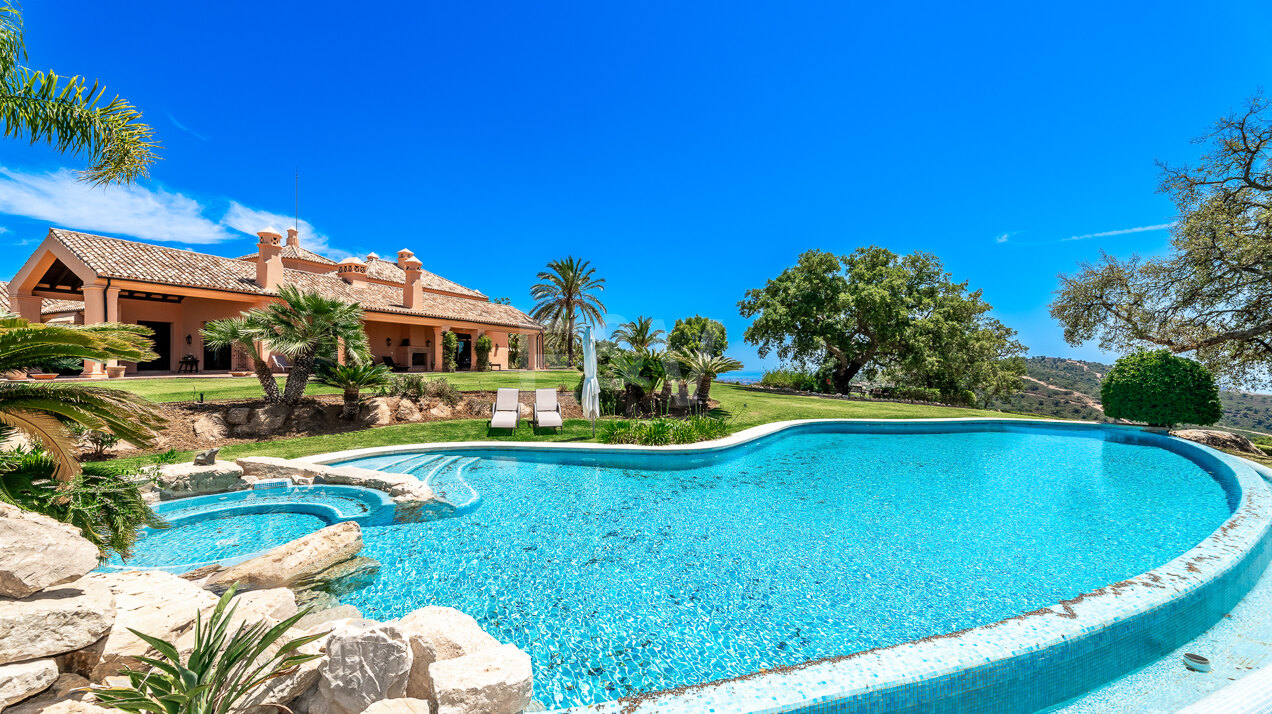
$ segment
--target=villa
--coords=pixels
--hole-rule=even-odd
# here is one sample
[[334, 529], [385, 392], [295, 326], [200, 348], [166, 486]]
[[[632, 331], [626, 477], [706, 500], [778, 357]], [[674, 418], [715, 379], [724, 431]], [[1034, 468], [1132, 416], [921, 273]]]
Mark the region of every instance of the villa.
[[[251, 369], [246, 354], [205, 347], [199, 330], [210, 321], [235, 316], [248, 309], [269, 304], [284, 284], [361, 305], [365, 315], [365, 329], [374, 357], [412, 371], [437, 371], [443, 367], [442, 334], [450, 330], [458, 336], [457, 368], [464, 371], [475, 367], [474, 342], [485, 334], [495, 344], [489, 358], [493, 369], [509, 369], [509, 336], [521, 335], [530, 370], [543, 367], [543, 327], [517, 308], [494, 302], [482, 293], [429, 272], [411, 250], [398, 250], [396, 261], [384, 260], [372, 252], [363, 259], [352, 257], [337, 262], [302, 247], [297, 229], [288, 229], [286, 238], [271, 228], [258, 233], [257, 253], [231, 258], [67, 230], [54, 227], [7, 286], [8, 309], [31, 321], [63, 321], [83, 324], [114, 322], [142, 325], [154, 330], [156, 360], [126, 366], [125, 373], [169, 373], [183, 370], [213, 372]], [[104, 365], [86, 360], [83, 377], [106, 377]]]

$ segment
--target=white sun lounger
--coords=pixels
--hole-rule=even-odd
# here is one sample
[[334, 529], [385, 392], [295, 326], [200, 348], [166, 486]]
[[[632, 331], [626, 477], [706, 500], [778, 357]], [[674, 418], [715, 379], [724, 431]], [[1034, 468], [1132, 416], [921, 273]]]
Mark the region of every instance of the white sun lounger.
[[489, 429], [505, 429], [514, 430], [519, 427], [519, 391], [514, 388], [501, 388], [497, 390], [496, 400], [492, 408], [492, 417], [489, 424]]
[[534, 408], [534, 426], [542, 428], [561, 428], [563, 424], [560, 408], [555, 389], [547, 388], [545, 389], [537, 389]]

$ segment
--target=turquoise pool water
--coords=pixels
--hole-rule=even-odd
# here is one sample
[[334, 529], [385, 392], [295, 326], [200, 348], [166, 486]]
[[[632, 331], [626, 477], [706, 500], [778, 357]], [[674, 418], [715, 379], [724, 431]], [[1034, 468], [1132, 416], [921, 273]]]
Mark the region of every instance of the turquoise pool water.
[[526, 649], [534, 660], [536, 699], [550, 708], [592, 703], [888, 645], [985, 624], [1051, 604], [1160, 566], [1208, 537], [1232, 512], [1239, 495], [1230, 479], [1179, 454], [1170, 439], [1122, 429], [1079, 429], [1024, 425], [840, 424], [796, 428], [729, 450], [688, 455], [544, 451], [382, 456], [345, 462], [369, 468], [410, 471], [471, 497], [475, 507], [455, 518], [364, 529], [365, 553], [383, 563], [377, 583], [343, 598], [373, 619], [389, 619], [430, 603], [455, 607], [475, 617], [498, 638]]

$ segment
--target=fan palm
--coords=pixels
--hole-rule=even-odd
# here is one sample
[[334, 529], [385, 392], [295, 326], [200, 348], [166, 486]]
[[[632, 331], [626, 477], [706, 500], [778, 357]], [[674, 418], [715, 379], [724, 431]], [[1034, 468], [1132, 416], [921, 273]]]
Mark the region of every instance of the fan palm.
[[654, 348], [665, 344], [665, 330], [653, 330], [651, 317], [638, 316], [634, 321], [620, 324], [610, 337], [617, 342], [627, 344], [629, 348], [639, 353], [648, 353]]
[[[55, 462], [52, 476], [60, 481], [70, 481], [81, 469], [73, 453], [73, 438], [65, 424], [72, 423], [97, 431], [109, 431], [119, 438], [139, 446], [149, 446], [153, 440], [153, 431], [164, 423], [147, 400], [125, 391], [80, 384], [34, 384], [23, 382], [0, 383], [0, 422], [39, 439]], [[25, 369], [59, 357], [105, 361], [111, 360], [144, 361], [157, 357], [147, 336], [153, 333], [145, 327], [109, 323], [86, 326], [31, 323], [21, 317], [0, 317], [0, 372]]]
[[31, 143], [47, 143], [60, 153], [87, 154], [90, 167], [80, 172], [81, 179], [93, 184], [129, 183], [148, 174], [148, 168], [156, 158], [152, 151], [159, 145], [152, 140], [153, 128], [141, 122], [141, 112], [119, 97], [105, 101], [105, 89], [95, 82], [91, 86], [80, 76], [66, 78], [51, 72], [32, 71], [20, 64], [27, 59], [21, 13], [11, 0], [0, 0], [0, 119], [6, 136], [28, 138]]
[[604, 278], [595, 278], [595, 271], [587, 261], [576, 259], [571, 256], [563, 260], [555, 260], [548, 263], [546, 271], [541, 271], [537, 277], [541, 282], [531, 286], [531, 296], [537, 302], [530, 313], [535, 320], [554, 327], [561, 333], [569, 367], [574, 367], [576, 341], [574, 337], [580, 324], [595, 324], [601, 321], [607, 309], [595, 294], [604, 291]]
[[352, 420], [358, 415], [361, 390], [386, 386], [391, 380], [391, 371], [388, 367], [368, 362], [352, 364], [335, 364], [324, 361], [319, 366], [317, 373], [318, 380], [325, 385], [340, 389], [343, 393], [343, 404], [340, 418], [347, 420]]
[[[315, 292], [304, 292], [292, 285], [284, 285], [279, 290], [280, 301], [247, 311], [241, 317], [209, 322], [202, 332], [208, 344], [217, 349], [234, 344], [245, 350], [252, 359], [267, 402], [294, 405], [300, 401], [319, 358], [335, 359], [341, 349], [351, 363], [371, 358], [363, 326], [363, 312], [359, 305], [323, 296]], [[269, 367], [263, 360], [256, 343], [264, 343], [273, 351], [285, 355], [293, 365], [280, 395]]]
[[706, 351], [684, 351], [676, 353], [676, 357], [685, 372], [693, 376], [697, 382], [697, 387], [695, 393], [695, 398], [705, 410], [708, 401], [712, 380], [720, 374], [742, 369], [743, 365], [737, 360], [723, 356], [716, 356]]

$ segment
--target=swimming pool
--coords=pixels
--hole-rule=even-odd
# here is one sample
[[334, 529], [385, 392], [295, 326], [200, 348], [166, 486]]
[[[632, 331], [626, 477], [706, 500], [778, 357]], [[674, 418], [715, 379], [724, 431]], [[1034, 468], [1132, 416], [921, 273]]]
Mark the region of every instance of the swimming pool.
[[[1018, 695], [1022, 711], [1060, 701], [1085, 682], [1102, 681], [1196, 627], [1208, 627], [1266, 560], [1267, 494], [1235, 462], [1204, 448], [1134, 429], [1000, 421], [822, 422], [774, 427], [726, 448], [392, 448], [315, 460], [409, 473], [445, 483], [471, 500], [467, 512], [456, 518], [364, 530], [364, 553], [383, 564], [378, 582], [343, 599], [374, 619], [390, 619], [427, 604], [449, 605], [473, 615], [492, 635], [526, 649], [535, 663], [535, 699], [551, 708], [587, 705], [635, 695], [625, 706], [638, 708], [644, 694], [774, 670], [774, 674], [664, 698], [653, 711], [691, 711], [683, 696], [716, 697], [718, 711], [794, 711], [788, 701], [849, 703], [883, 695], [913, 698], [947, 674], [973, 671], [1003, 687], [1066, 658], [1055, 655], [1022, 671], [988, 671], [987, 666], [1017, 667], [1050, 641], [1092, 666]], [[1131, 642], [1111, 666], [1080, 649], [1116, 627], [1186, 598], [1204, 598], [1185, 616], [1155, 621], [1147, 642]], [[862, 652], [879, 654], [879, 670], [829, 671]], [[1127, 581], [1150, 571], [1177, 578], [1171, 586]], [[933, 661], [916, 655], [957, 645], [963, 649]], [[1039, 610], [1066, 601], [1059, 615], [1039, 624]], [[800, 697], [771, 697], [778, 679]], [[1218, 552], [1184, 562], [1180, 555], [1213, 546]], [[978, 638], [947, 638], [971, 627]]]

